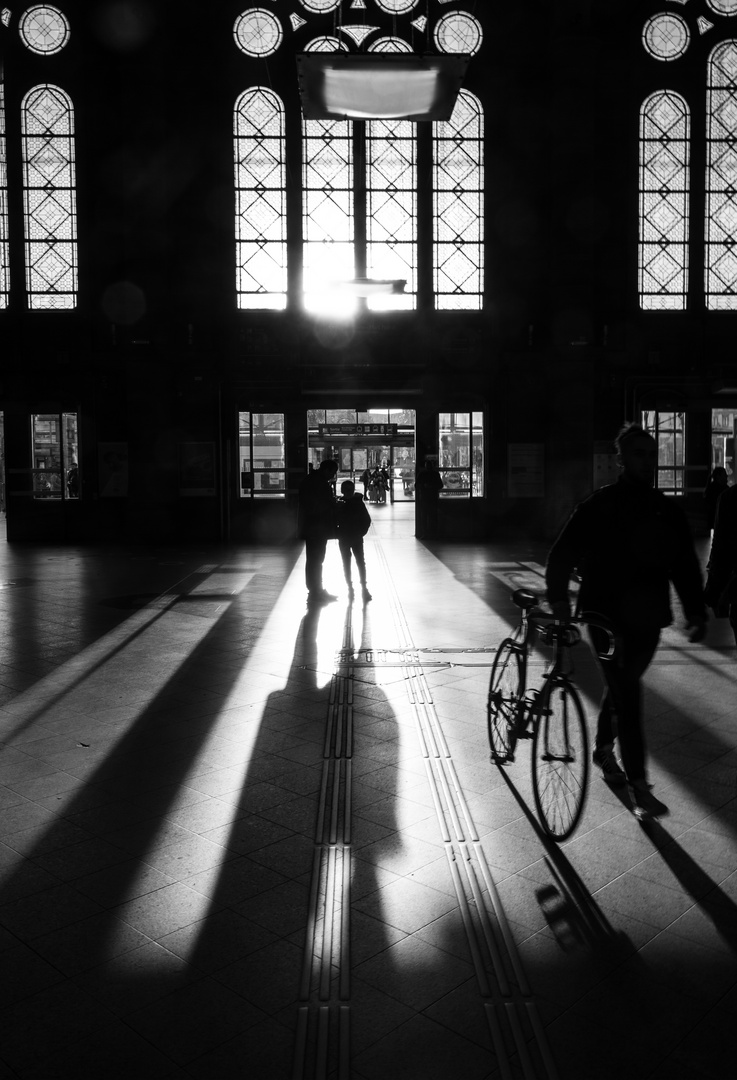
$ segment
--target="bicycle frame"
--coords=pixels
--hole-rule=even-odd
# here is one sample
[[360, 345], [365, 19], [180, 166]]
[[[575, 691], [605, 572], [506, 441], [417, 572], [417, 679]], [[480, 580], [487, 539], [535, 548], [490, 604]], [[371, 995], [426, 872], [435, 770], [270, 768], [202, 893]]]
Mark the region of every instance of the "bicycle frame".
[[[519, 592], [514, 594], [515, 601], [522, 609], [519, 625], [513, 635], [501, 642], [492, 667], [488, 704], [488, 723], [492, 760], [499, 765], [513, 763], [519, 738], [532, 738], [533, 793], [538, 814], [544, 829], [553, 839], [562, 840], [571, 834], [582, 814], [588, 779], [588, 738], [585, 712], [574, 682], [570, 649], [581, 640], [581, 625], [598, 626], [608, 634], [609, 648], [599, 659], [610, 659], [615, 654], [618, 642], [611, 626], [605, 618], [587, 612], [566, 623], [557, 622], [552, 615], [533, 610], [534, 594]], [[553, 654], [538, 688], [527, 690], [527, 670], [529, 653], [536, 639], [553, 647]]]

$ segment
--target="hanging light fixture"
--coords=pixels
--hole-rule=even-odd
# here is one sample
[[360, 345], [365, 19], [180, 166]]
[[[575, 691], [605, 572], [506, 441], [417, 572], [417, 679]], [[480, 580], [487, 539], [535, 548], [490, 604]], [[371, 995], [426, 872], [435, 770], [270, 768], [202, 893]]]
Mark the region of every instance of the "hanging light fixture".
[[299, 88], [304, 118], [308, 120], [336, 120], [400, 119], [412, 121], [441, 121], [450, 119], [471, 56], [456, 54], [422, 55], [387, 52], [361, 53], [329, 52], [307, 52], [296, 55]]

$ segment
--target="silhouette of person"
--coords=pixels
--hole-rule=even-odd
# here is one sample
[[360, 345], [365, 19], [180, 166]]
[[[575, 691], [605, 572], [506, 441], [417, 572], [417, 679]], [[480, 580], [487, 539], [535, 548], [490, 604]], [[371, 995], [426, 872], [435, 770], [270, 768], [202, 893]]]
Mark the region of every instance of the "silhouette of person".
[[721, 494], [729, 487], [727, 470], [722, 466], [717, 466], [713, 470], [705, 488], [703, 494], [707, 524], [707, 528], [711, 531], [714, 527], [717, 504]]
[[439, 495], [444, 486], [443, 481], [431, 458], [425, 460], [424, 466], [417, 471], [415, 479], [416, 517], [416, 536], [421, 539], [434, 537], [437, 533]]
[[327, 548], [327, 540], [336, 536], [335, 501], [333, 494], [333, 486], [338, 470], [337, 462], [330, 460], [321, 461], [319, 468], [310, 472], [300, 483], [299, 495], [298, 533], [300, 538], [305, 540], [306, 563], [305, 568], [306, 585], [308, 592], [308, 603], [326, 603], [338, 598], [323, 588], [323, 566]]
[[[658, 458], [656, 441], [638, 424], [626, 424], [614, 440], [621, 474], [617, 482], [599, 489], [577, 506], [550, 550], [546, 568], [547, 594], [555, 616], [562, 621], [570, 619], [569, 582], [575, 569], [581, 576], [578, 610], [600, 613], [611, 621], [621, 637], [619, 659], [601, 663], [607, 689], [600, 709], [593, 760], [610, 784], [631, 784], [636, 807], [648, 815], [667, 814], [667, 807], [651, 793], [647, 778], [645, 741], [642, 721], [641, 678], [654, 656], [662, 628], [671, 624], [670, 585], [672, 581], [682, 605], [693, 642], [704, 638], [707, 616], [702, 593], [701, 573], [687, 519], [681, 510], [653, 487]], [[607, 652], [604, 631], [591, 628], [592, 643], [597, 652]], [[623, 769], [614, 752], [615, 733], [618, 738]]]
[[363, 539], [371, 525], [371, 519], [362, 495], [356, 492], [354, 483], [346, 479], [341, 485], [342, 500], [337, 503], [338, 542], [350, 600], [355, 596], [352, 583], [351, 556], [355, 561], [362, 590], [362, 597], [365, 603], [373, 599], [367, 587], [364, 547]]
[[725, 489], [717, 501], [711, 549], [707, 568], [708, 574], [704, 597], [706, 604], [714, 609], [717, 616], [728, 615], [737, 642], [737, 486], [732, 486]]
[[73, 461], [71, 467], [67, 473], [66, 484], [69, 498], [78, 498], [80, 489], [79, 478], [79, 470], [76, 461]]

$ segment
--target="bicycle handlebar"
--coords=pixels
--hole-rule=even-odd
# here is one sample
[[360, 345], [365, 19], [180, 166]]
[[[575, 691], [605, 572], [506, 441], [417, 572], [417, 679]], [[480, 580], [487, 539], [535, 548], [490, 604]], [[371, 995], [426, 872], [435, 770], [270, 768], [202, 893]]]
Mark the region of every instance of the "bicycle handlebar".
[[597, 650], [600, 659], [613, 659], [621, 649], [621, 637], [612, 622], [606, 617], [596, 612], [585, 611], [580, 614], [576, 620], [589, 627], [599, 629], [606, 633], [608, 638], [608, 647], [605, 653]]

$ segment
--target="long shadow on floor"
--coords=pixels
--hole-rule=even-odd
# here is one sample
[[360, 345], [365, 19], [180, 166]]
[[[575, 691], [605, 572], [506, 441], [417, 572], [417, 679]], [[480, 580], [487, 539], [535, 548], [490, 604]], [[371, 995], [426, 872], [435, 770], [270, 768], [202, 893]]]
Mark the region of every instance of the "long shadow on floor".
[[[204, 797], [201, 780], [227, 762], [247, 775], [252, 746], [217, 734], [222, 709], [264, 627], [274, 602], [275, 574], [286, 581], [297, 552], [285, 554], [278, 570], [271, 561], [260, 582], [258, 571], [235, 603], [232, 593], [215, 594], [206, 587], [207, 575], [197, 575], [172, 607], [175, 616], [180, 604], [194, 620], [179, 640], [176, 620], [171, 626], [168, 648], [182, 655], [170, 677], [97, 766], [86, 772], [85, 783], [48, 825], [10, 839], [2, 846], [6, 870], [0, 890], [0, 920], [5, 966], [2, 1058], [20, 1077], [127, 1076], [178, 1076], [180, 1067], [254, 1023], [254, 1014], [243, 997], [208, 975], [162, 942], [202, 919], [216, 919], [218, 915], [197, 877], [221, 863], [236, 859], [238, 852], [208, 837], [207, 812], [217, 810], [212, 826], [247, 814], [247, 808]], [[291, 762], [278, 754], [286, 747], [278, 740], [272, 756], [264, 749], [260, 773], [286, 774]], [[140, 672], [132, 660], [127, 676], [132, 690], [140, 690]], [[263, 928], [243, 925], [254, 932], [244, 948], [263, 945]], [[250, 879], [244, 889], [267, 888], [267, 881]], [[186, 646], [190, 627], [197, 626], [195, 648]], [[287, 747], [304, 741], [287, 738]]]

